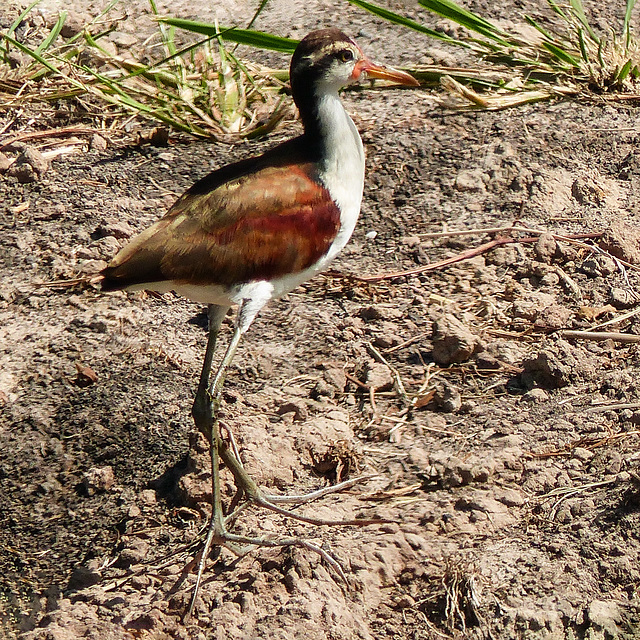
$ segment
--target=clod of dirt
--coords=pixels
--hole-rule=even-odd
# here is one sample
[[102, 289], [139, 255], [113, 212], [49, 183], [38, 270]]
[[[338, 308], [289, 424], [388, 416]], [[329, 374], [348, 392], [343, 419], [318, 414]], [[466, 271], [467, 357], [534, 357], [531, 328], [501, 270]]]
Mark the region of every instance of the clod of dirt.
[[296, 421], [305, 421], [308, 417], [308, 409], [303, 399], [294, 399], [283, 402], [278, 408], [277, 411], [278, 415], [293, 414], [293, 419]]
[[594, 600], [589, 605], [587, 613], [588, 618], [592, 626], [605, 632], [604, 637], [619, 637], [620, 629], [618, 625], [623, 619], [622, 611], [619, 604], [613, 601]]
[[7, 175], [17, 178], [18, 181], [22, 183], [34, 182], [44, 176], [50, 167], [49, 163], [36, 148], [26, 147], [20, 154], [12, 165], [7, 170]]
[[133, 538], [126, 541], [126, 546], [119, 555], [114, 566], [121, 568], [126, 568], [142, 562], [149, 551], [149, 543], [139, 538]]
[[108, 145], [106, 140], [101, 136], [97, 134], [93, 134], [91, 138], [90, 145], [90, 150], [95, 151], [102, 151], [106, 150]]
[[461, 407], [462, 403], [461, 395], [458, 389], [453, 385], [445, 381], [441, 381], [436, 386], [433, 398], [433, 403], [442, 410], [450, 413], [458, 411]]
[[570, 344], [563, 340], [557, 340], [553, 345], [543, 349], [533, 358], [527, 360], [523, 363], [524, 371], [522, 375], [522, 379], [525, 386], [532, 387], [536, 384], [545, 388], [557, 388], [565, 386], [579, 379], [590, 379], [594, 377], [598, 368], [598, 364], [593, 357], [589, 355], [579, 347]]
[[614, 220], [603, 234], [599, 241], [599, 246], [610, 254], [633, 264], [640, 264], [640, 230], [627, 224], [620, 220]]
[[611, 305], [617, 309], [623, 309], [633, 307], [637, 302], [636, 298], [630, 290], [619, 287], [612, 287], [610, 293], [609, 301]]
[[402, 310], [393, 305], [386, 305], [379, 304], [375, 305], [371, 305], [363, 308], [359, 311], [359, 316], [366, 321], [381, 320], [397, 320], [403, 316]]
[[539, 238], [534, 247], [534, 252], [537, 259], [541, 262], [549, 264], [555, 257], [558, 248], [557, 243], [552, 234], [548, 233], [544, 233]]
[[348, 440], [341, 440], [336, 442], [322, 443], [318, 443], [313, 447], [308, 450], [311, 457], [314, 471], [321, 476], [329, 477], [333, 482], [340, 482], [347, 479], [351, 475], [356, 474], [359, 470], [359, 461], [361, 454], [354, 448], [354, 444]]
[[74, 568], [68, 583], [68, 588], [71, 590], [80, 590], [98, 583], [101, 580], [102, 576], [96, 565], [98, 564], [94, 559], [86, 566], [80, 565]]
[[432, 340], [433, 346], [432, 356], [435, 362], [443, 367], [455, 363], [460, 363], [466, 361], [475, 353], [483, 349], [482, 341], [474, 334], [459, 320], [453, 314], [445, 314], [433, 323], [433, 336]]
[[439, 454], [433, 454], [431, 457], [431, 467], [429, 471], [429, 481], [434, 483], [441, 487], [457, 487], [467, 485], [473, 483], [483, 483], [488, 481], [491, 476], [495, 473], [495, 460], [482, 460], [476, 457], [472, 457], [466, 460], [463, 460], [455, 456], [446, 456]]
[[116, 219], [106, 219], [103, 223], [99, 225], [96, 231], [97, 234], [102, 237], [107, 237], [111, 236], [118, 239], [127, 239], [133, 235], [134, 229], [127, 222]]
[[573, 314], [573, 311], [569, 308], [561, 305], [553, 304], [543, 309], [538, 315], [535, 321], [535, 326], [546, 331], [555, 331], [566, 327], [569, 320]]
[[0, 173], [2, 173], [6, 172], [9, 167], [13, 164], [13, 160], [4, 154], [0, 152]]
[[590, 204], [599, 205], [603, 203], [606, 197], [607, 193], [595, 176], [586, 175], [576, 178], [571, 187], [571, 195], [581, 204], [586, 205]]
[[386, 365], [376, 362], [368, 362], [367, 369], [365, 375], [365, 384], [376, 391], [383, 391], [391, 389], [394, 383], [393, 377], [389, 369]]
[[473, 170], [462, 170], [456, 175], [454, 186], [457, 191], [466, 192], [481, 192], [485, 191], [485, 186], [483, 178], [483, 172], [478, 169]]
[[583, 262], [580, 268], [585, 274], [592, 278], [599, 277], [605, 277], [614, 273], [617, 271], [617, 267], [613, 259], [607, 256], [593, 256], [583, 261]]
[[81, 484], [87, 495], [92, 495], [110, 490], [114, 486], [115, 478], [113, 468], [109, 466], [93, 468], [84, 473], [82, 477]]

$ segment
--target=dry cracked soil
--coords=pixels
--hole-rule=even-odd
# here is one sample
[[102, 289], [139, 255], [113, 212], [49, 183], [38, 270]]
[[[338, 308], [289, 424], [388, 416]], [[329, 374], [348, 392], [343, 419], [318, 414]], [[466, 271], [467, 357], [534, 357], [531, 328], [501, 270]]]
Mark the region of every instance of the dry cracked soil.
[[[384, 525], [315, 527], [251, 508], [239, 516], [234, 529], [252, 536], [299, 536], [324, 547], [344, 568], [346, 583], [316, 554], [304, 548], [257, 549], [238, 559], [226, 550], [210, 558], [193, 618], [182, 619], [195, 581], [194, 562], [210, 502], [208, 452], [192, 426], [190, 408], [206, 340], [204, 308], [173, 295], [103, 294], [93, 285], [46, 285], [94, 272], [133, 235], [155, 221], [192, 181], [233, 159], [252, 155], [299, 130], [292, 121], [263, 142], [205, 143], [174, 136], [166, 147], [136, 144], [116, 131], [40, 166], [33, 158], [50, 147], [50, 138], [30, 140], [2, 150], [9, 160], [27, 152], [30, 175], [8, 171], [0, 176], [0, 633], [3, 637], [39, 640], [154, 638], [385, 639], [601, 640], [640, 638], [640, 356], [638, 303], [640, 255], [640, 131], [635, 103], [597, 99], [549, 102], [498, 112], [453, 112], [440, 109], [428, 91], [347, 91], [344, 100], [363, 136], [369, 159], [362, 216], [352, 240], [329, 273], [316, 278], [264, 310], [245, 339], [227, 378], [222, 420], [235, 437], [245, 466], [262, 486], [275, 493], [306, 492], [361, 473], [374, 477], [301, 509], [319, 517], [385, 519]], [[311, 29], [335, 24], [356, 36], [366, 52], [387, 62], [457, 64], [459, 54], [390, 27], [341, 2], [295, 3], [275, 0], [256, 26], [297, 38]], [[243, 2], [216, 8], [178, 1], [159, 9], [186, 17], [246, 21], [254, 9]], [[547, 19], [546, 7], [531, 1], [477, 2], [466, 5], [512, 26], [526, 13]], [[132, 3], [113, 40], [124, 49], [150, 30], [147, 5]], [[0, 106], [4, 141], [33, 127], [20, 112]], [[598, 29], [622, 19], [616, 3], [589, 3], [588, 10]], [[434, 26], [435, 18], [396, 1], [390, 6]], [[626, 333], [629, 341], [567, 333], [586, 330]], [[80, 20], [96, 11], [99, 3], [69, 2]], [[430, 271], [424, 265], [463, 254], [468, 258]], [[233, 495], [232, 478], [223, 471], [225, 500]], [[537, 231], [483, 233], [512, 225]], [[410, 273], [369, 282], [360, 278], [406, 271]], [[233, 328], [230, 316], [222, 327], [225, 341]], [[44, 2], [44, 17], [60, 6]]]

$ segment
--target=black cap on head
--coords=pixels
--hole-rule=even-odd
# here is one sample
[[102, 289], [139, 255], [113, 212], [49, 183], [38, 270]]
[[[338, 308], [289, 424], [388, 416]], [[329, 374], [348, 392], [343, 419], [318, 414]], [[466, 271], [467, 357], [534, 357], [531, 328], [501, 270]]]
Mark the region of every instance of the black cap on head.
[[[351, 38], [337, 28], [329, 28], [311, 32], [300, 41], [291, 59], [290, 74], [292, 78], [299, 75], [301, 72], [308, 71], [317, 60], [315, 59], [324, 51], [328, 52], [341, 42], [353, 46], [357, 46]], [[319, 68], [319, 73], [323, 70]]]

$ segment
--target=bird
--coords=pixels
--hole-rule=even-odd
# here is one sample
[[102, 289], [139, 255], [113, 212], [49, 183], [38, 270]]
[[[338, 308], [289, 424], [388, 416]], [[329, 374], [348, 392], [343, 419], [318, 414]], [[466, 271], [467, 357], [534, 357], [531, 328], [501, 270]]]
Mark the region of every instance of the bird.
[[[356, 42], [335, 27], [311, 32], [297, 44], [290, 63], [290, 90], [304, 129], [302, 134], [258, 155], [217, 169], [190, 187], [161, 219], [138, 235], [118, 252], [101, 274], [101, 291], [130, 290], [173, 291], [193, 301], [208, 305], [209, 330], [204, 362], [192, 410], [195, 425], [210, 441], [213, 499], [209, 536], [202, 556], [196, 591], [204, 559], [212, 544], [234, 548], [234, 544], [272, 544], [268, 541], [235, 535], [228, 530], [222, 507], [218, 462], [222, 460], [230, 470], [239, 489], [250, 501], [284, 514], [294, 515], [277, 505], [277, 496], [266, 496], [247, 474], [234, 450], [222, 439], [217, 417], [225, 375], [241, 339], [263, 307], [324, 270], [345, 246], [355, 227], [360, 211], [365, 179], [365, 155], [359, 132], [340, 100], [339, 89], [366, 79], [381, 79], [408, 86], [419, 86], [417, 79], [407, 73], [371, 61]], [[210, 374], [220, 326], [230, 307], [238, 307], [233, 334], [214, 376]], [[328, 556], [312, 544], [292, 538], [283, 544], [300, 544]], [[323, 524], [336, 522], [298, 516], [302, 520]]]

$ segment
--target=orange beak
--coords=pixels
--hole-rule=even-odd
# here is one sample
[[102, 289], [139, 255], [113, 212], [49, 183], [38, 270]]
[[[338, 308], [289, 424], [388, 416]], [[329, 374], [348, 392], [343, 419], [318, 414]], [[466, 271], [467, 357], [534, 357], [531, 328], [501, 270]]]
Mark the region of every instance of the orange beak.
[[419, 86], [420, 83], [411, 75], [402, 71], [374, 63], [366, 58], [359, 61], [356, 65], [353, 72], [352, 77], [355, 80], [361, 79], [362, 73], [370, 78], [386, 80], [398, 84], [410, 86]]

